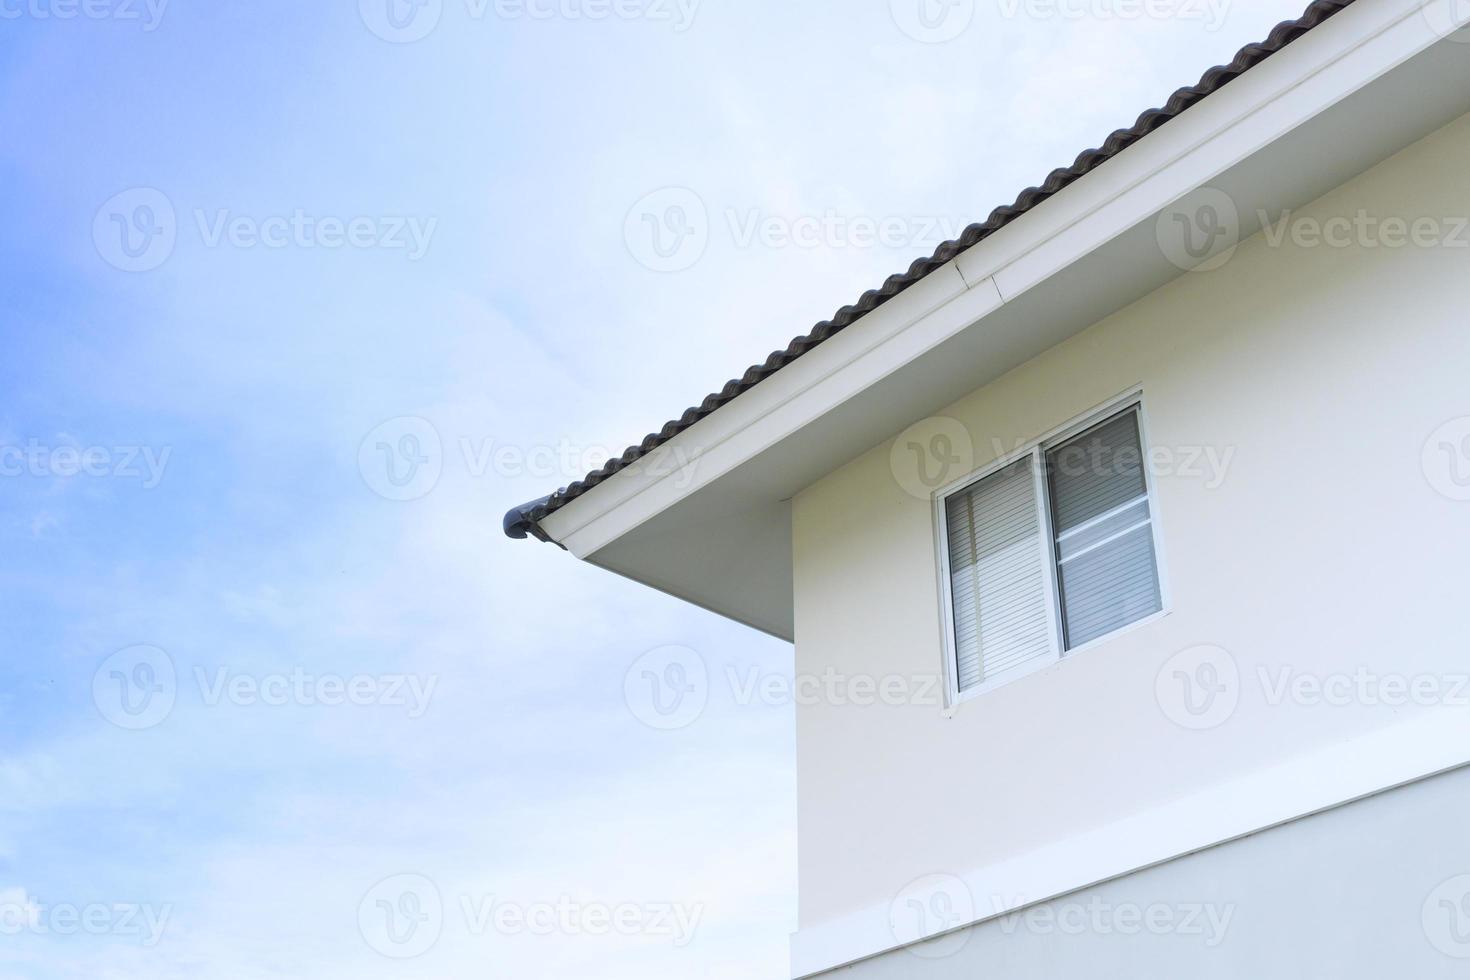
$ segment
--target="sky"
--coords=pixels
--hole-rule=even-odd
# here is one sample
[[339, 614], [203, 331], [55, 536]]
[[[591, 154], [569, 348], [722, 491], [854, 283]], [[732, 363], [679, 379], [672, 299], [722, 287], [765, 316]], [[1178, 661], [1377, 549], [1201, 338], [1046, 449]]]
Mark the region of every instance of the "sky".
[[[503, 511], [577, 478], [960, 230], [1300, 9], [1298, 0], [593, 0], [0, 0], [0, 979], [784, 977], [797, 906], [791, 647], [499, 529]], [[704, 666], [697, 706], [670, 718], [648, 701], [639, 679], [671, 650]]]

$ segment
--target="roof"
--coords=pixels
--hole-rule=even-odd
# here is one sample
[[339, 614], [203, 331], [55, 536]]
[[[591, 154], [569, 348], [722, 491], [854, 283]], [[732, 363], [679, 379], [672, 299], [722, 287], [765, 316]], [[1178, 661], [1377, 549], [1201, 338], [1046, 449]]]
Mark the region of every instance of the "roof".
[[511, 509], [504, 517], [503, 531], [512, 538], [534, 536], [544, 541], [553, 540], [538, 526], [544, 518], [638, 460], [895, 297], [1042, 202], [1251, 69], [1348, 6], [1354, 0], [1315, 0], [1300, 17], [1278, 24], [1264, 41], [1245, 45], [1227, 65], [1211, 67], [1196, 84], [1176, 90], [1162, 107], [1147, 109], [1129, 128], [1116, 130], [1099, 147], [1083, 150], [1069, 166], [1053, 170], [1039, 186], [1028, 187], [1010, 204], [999, 206], [982, 222], [970, 224], [959, 237], [941, 244], [931, 256], [914, 261], [906, 271], [891, 276], [878, 288], [865, 292], [856, 303], [846, 306], [743, 373], [600, 468], [549, 495]]

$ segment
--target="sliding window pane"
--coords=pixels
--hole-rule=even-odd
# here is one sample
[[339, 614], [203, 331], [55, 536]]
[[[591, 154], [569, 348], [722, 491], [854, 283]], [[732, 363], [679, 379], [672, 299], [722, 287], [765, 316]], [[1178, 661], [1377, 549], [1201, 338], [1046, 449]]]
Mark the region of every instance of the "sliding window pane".
[[1047, 452], [1047, 472], [1065, 644], [1069, 650], [1161, 610], [1162, 604], [1136, 405]]

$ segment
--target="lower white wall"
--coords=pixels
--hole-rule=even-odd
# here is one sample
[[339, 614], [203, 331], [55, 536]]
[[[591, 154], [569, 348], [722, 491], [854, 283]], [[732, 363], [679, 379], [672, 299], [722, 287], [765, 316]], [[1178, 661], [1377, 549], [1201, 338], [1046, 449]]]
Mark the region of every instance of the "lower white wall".
[[1012, 915], [823, 974], [846, 980], [973, 980], [978, 977], [1003, 977], [1009, 980], [1096, 980], [1103, 977], [1288, 980], [1311, 977], [1357, 980], [1461, 978], [1470, 966], [1470, 837], [1463, 833], [1463, 815], [1470, 811], [1470, 770], [1462, 769], [1035, 906]]
[[[1143, 389], [1150, 447], [1168, 449], [1180, 463], [1196, 451], [1216, 462], [1155, 475], [1170, 611], [1155, 621], [945, 712], [937, 705], [848, 696], [811, 698], [798, 705], [800, 927], [805, 933], [891, 901], [916, 879], [992, 866], [1269, 767], [1288, 756], [1391, 730], [1426, 713], [1468, 710], [1351, 694], [1343, 704], [1273, 696], [1281, 678], [1394, 677], [1435, 685], [1440, 700], [1452, 700], [1454, 678], [1470, 670], [1457, 614], [1470, 587], [1470, 506], [1431, 439], [1447, 422], [1470, 415], [1470, 247], [1276, 247], [1257, 235], [1214, 272], [1189, 274], [946, 409], [969, 432], [975, 468], [1139, 385]], [[941, 670], [942, 644], [931, 503], [903, 490], [885, 443], [800, 493], [793, 505], [797, 671], [801, 674], [898, 681], [917, 694]], [[1354, 216], [1452, 219], [1470, 214], [1470, 119], [1461, 119], [1314, 203], [1296, 217]], [[1237, 675], [1229, 712], [1201, 731], [1175, 704], [1161, 704], [1158, 684], [1182, 664], [1173, 657], [1205, 644]]]

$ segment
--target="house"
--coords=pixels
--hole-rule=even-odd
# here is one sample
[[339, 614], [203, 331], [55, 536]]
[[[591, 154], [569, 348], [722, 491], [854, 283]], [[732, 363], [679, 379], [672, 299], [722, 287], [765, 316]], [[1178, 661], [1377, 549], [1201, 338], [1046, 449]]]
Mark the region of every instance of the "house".
[[1470, 643], [1461, 622], [1470, 582], [1470, 31], [1456, 31], [1470, 11], [1445, 0], [1321, 1], [993, 214], [582, 480], [506, 515], [506, 533], [551, 540], [583, 559], [794, 643], [797, 675], [837, 678], [828, 695], [797, 706], [799, 927], [792, 940], [792, 977], [1463, 977], [1470, 942]]

